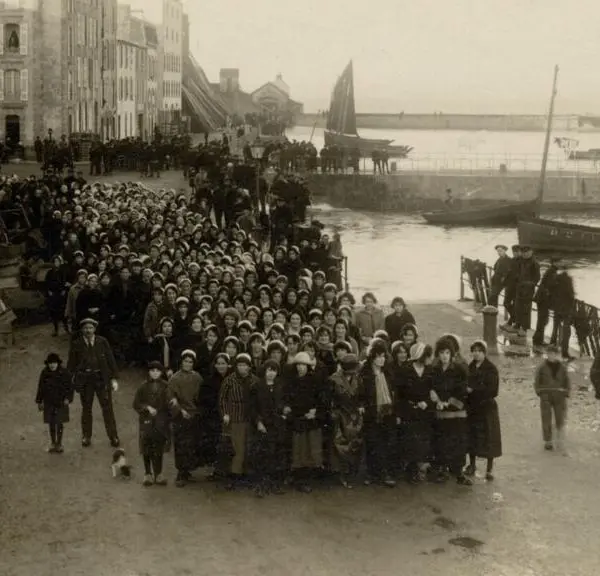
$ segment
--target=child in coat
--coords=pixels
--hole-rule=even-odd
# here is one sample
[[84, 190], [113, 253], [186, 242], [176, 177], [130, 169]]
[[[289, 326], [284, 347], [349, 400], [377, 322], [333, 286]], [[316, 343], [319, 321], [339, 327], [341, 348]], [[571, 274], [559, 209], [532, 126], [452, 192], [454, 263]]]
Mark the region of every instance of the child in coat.
[[62, 361], [58, 354], [50, 352], [45, 361], [45, 366], [40, 373], [35, 401], [44, 418], [44, 423], [48, 424], [51, 443], [47, 450], [50, 453], [63, 453], [62, 443], [64, 424], [69, 421], [69, 404], [73, 401], [74, 395], [71, 375], [62, 365]]
[[169, 427], [170, 422], [167, 393], [167, 382], [164, 378], [164, 367], [158, 362], [151, 362], [148, 366], [148, 377], [136, 392], [132, 407], [139, 415], [139, 436], [140, 452], [143, 458], [145, 471], [143, 486], [150, 486], [154, 484], [164, 486], [168, 483], [162, 474], [164, 453], [168, 451], [170, 438]]

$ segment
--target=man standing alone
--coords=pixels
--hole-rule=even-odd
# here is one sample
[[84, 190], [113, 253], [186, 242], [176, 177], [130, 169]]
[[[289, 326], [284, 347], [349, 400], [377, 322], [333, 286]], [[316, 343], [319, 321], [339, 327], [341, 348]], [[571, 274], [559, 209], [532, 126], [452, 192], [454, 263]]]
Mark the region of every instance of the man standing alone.
[[567, 409], [567, 401], [570, 391], [570, 382], [567, 370], [560, 360], [559, 351], [556, 346], [550, 345], [547, 351], [548, 355], [546, 360], [538, 367], [535, 376], [534, 388], [537, 395], [540, 399], [540, 410], [544, 445], [546, 450], [554, 450], [553, 438], [552, 417], [554, 413], [557, 448], [564, 449], [564, 431]]
[[97, 397], [101, 407], [105, 427], [111, 446], [116, 447], [120, 446], [112, 402], [112, 393], [118, 390], [116, 361], [108, 341], [95, 333], [98, 324], [94, 319], [87, 318], [80, 321], [81, 337], [73, 340], [69, 349], [68, 370], [73, 374], [75, 390], [80, 394], [82, 409], [81, 421], [82, 431], [82, 447], [88, 447], [91, 443], [93, 421], [92, 412], [94, 397]]

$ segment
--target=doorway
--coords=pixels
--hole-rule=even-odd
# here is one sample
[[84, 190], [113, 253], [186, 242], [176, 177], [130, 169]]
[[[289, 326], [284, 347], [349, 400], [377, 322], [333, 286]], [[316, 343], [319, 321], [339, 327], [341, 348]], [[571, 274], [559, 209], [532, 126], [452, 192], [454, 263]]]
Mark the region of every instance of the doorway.
[[20, 117], [17, 115], [7, 115], [5, 119], [5, 133], [6, 143], [10, 146], [16, 146], [21, 141], [20, 124]]

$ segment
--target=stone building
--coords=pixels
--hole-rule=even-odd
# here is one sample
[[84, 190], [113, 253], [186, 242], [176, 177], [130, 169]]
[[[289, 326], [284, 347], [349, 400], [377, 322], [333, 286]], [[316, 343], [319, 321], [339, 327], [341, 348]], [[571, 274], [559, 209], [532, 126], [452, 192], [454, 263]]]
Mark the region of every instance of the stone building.
[[31, 7], [24, 6], [22, 2], [15, 1], [11, 2], [0, 2], [0, 139], [13, 146], [21, 142], [31, 142], [34, 138], [34, 129], [36, 109], [36, 102], [30, 90], [30, 79], [33, 62], [30, 31], [34, 30], [36, 13]]
[[117, 66], [117, 32], [118, 10], [117, 0], [102, 0], [101, 5], [102, 14], [101, 29], [102, 52], [101, 59], [101, 129], [100, 133], [104, 142], [116, 136], [117, 99], [118, 93]]
[[181, 119], [182, 101], [182, 69], [183, 63], [182, 59], [183, 43], [183, 9], [181, 0], [163, 0], [162, 7], [162, 18], [159, 30], [159, 39], [160, 47], [159, 52], [161, 76], [160, 101], [159, 122], [163, 132], [170, 132], [176, 129]]
[[26, 146], [31, 146], [36, 136], [44, 137], [50, 129], [56, 138], [73, 133], [98, 134], [102, 128], [103, 100], [110, 102], [110, 92], [107, 100], [107, 87], [110, 83], [111, 51], [104, 40], [112, 35], [111, 7], [116, 7], [116, 0], [94, 0], [87, 2], [72, 0], [0, 0], [0, 135], [11, 142], [20, 141]]
[[159, 85], [159, 66], [158, 57], [159, 45], [157, 29], [153, 24], [145, 22], [145, 34], [147, 54], [147, 61], [146, 92], [147, 96], [146, 103], [146, 119], [145, 132], [150, 140], [151, 139], [158, 124], [159, 95], [158, 91]]
[[303, 105], [293, 100], [290, 96], [290, 89], [283, 79], [282, 75], [279, 73], [274, 81], [267, 82], [251, 93], [252, 101], [264, 111], [268, 111], [274, 115], [287, 116], [291, 121], [303, 113]]

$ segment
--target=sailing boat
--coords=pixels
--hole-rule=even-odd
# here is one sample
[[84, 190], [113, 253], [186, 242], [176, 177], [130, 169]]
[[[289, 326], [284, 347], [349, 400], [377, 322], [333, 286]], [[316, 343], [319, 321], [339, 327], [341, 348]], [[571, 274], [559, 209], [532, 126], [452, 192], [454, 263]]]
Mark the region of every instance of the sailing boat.
[[[550, 219], [543, 219], [538, 217], [518, 219], [518, 236], [520, 244], [528, 246], [537, 251], [585, 253], [600, 253], [600, 227], [595, 227], [568, 223]], [[553, 90], [550, 108], [543, 161], [538, 194], [538, 215], [541, 210], [543, 201], [548, 150], [552, 125], [554, 105], [558, 73], [558, 66], [555, 66]]]
[[324, 133], [325, 145], [356, 149], [360, 150], [361, 156], [369, 155], [376, 150], [382, 150], [387, 152], [389, 156], [399, 158], [406, 158], [413, 147], [400, 145], [392, 145], [393, 140], [381, 139], [369, 139], [360, 137], [357, 131], [354, 93], [353, 72], [353, 64], [351, 60], [335, 84], [332, 94], [326, 129]]
[[541, 199], [543, 192], [553, 116], [558, 68], [556, 65], [547, 127], [541, 171], [538, 197], [533, 200], [516, 203], [508, 203], [492, 207], [472, 208], [464, 210], [446, 210], [424, 213], [423, 217], [428, 223], [449, 226], [486, 226], [517, 225], [520, 244], [539, 249], [532, 237], [531, 230], [542, 222], [550, 222], [536, 218], [541, 209]]

